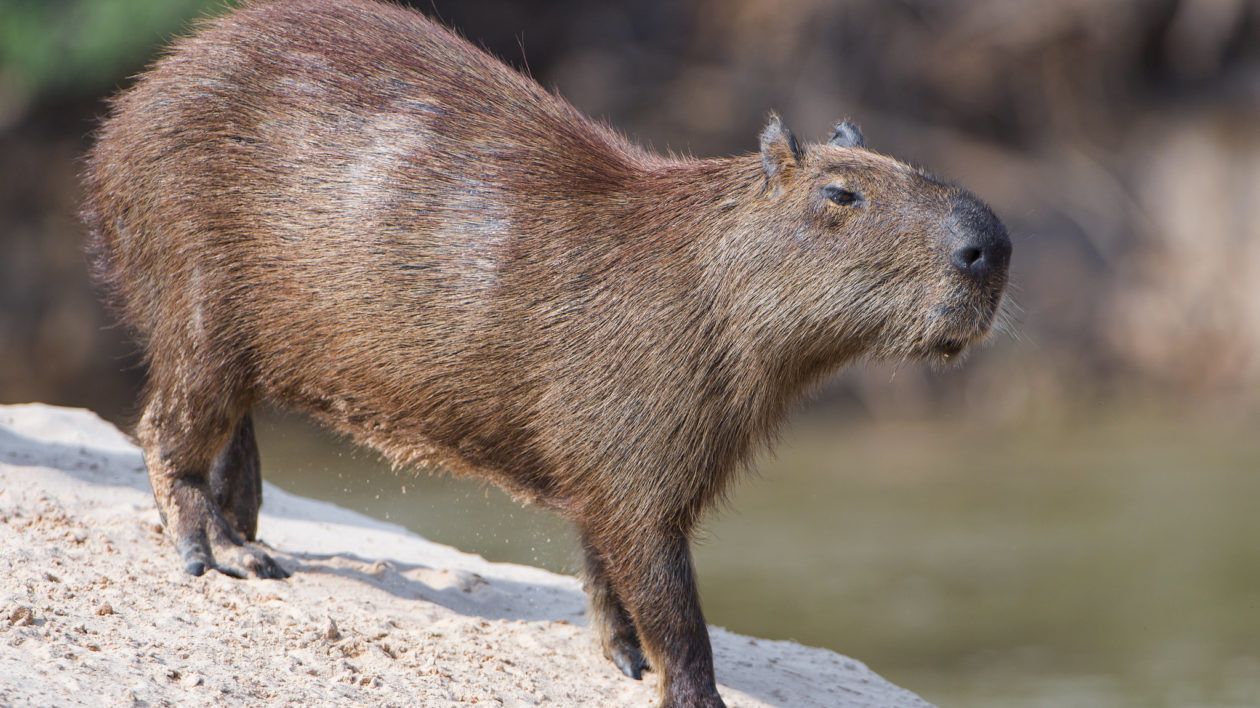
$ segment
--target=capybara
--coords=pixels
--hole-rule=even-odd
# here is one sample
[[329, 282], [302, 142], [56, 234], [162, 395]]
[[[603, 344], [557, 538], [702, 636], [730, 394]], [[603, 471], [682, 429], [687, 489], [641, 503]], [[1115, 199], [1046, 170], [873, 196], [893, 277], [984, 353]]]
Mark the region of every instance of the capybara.
[[857, 357], [947, 360], [988, 334], [1003, 297], [1011, 246], [1003, 225], [976, 196], [866, 148], [856, 127], [840, 122], [827, 143], [801, 144], [772, 114], [755, 153], [723, 159], [668, 158], [646, 151], [417, 11], [369, 0], [254, 2], [199, 26], [115, 99], [86, 160], [84, 212], [97, 271], [120, 318], [134, 330], [147, 362], [147, 384], [137, 430], [158, 507], [187, 572], [282, 578], [287, 572], [254, 543], [262, 487], [250, 410], [263, 401], [305, 412], [402, 466], [429, 465], [480, 476], [574, 521], [580, 533], [593, 621], [609, 657], [631, 678], [648, 668], [661, 672], [663, 706], [721, 706], [688, 543], [698, 521], [808, 388]]

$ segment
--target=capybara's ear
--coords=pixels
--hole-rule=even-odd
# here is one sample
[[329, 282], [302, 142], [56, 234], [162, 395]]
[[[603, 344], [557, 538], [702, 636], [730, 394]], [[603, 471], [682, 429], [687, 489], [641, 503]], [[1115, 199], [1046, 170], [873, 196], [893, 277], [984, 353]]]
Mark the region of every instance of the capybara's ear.
[[848, 120], [838, 121], [834, 126], [834, 134], [828, 141], [828, 145], [847, 148], [865, 148], [865, 143], [864, 138], [857, 126]]
[[790, 178], [792, 171], [800, 166], [803, 156], [802, 150], [791, 132], [776, 114], [771, 113], [769, 120], [760, 137], [760, 147], [764, 168], [772, 188], [777, 190], [785, 180]]

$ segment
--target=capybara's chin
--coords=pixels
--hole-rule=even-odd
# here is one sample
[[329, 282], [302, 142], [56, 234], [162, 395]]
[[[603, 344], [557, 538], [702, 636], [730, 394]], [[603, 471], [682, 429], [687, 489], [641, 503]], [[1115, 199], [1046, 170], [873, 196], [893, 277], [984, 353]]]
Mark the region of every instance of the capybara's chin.
[[973, 297], [953, 299], [950, 303], [935, 306], [924, 320], [922, 337], [917, 338], [916, 343], [906, 354], [905, 358], [922, 360], [936, 368], [946, 368], [959, 365], [974, 348], [982, 344], [990, 337], [1002, 318], [1002, 309], [1005, 299], [999, 288], [995, 291], [980, 293]]
[[1002, 309], [1006, 301], [1004, 294], [1005, 282], [1004, 277], [1001, 282], [977, 292], [970, 292], [958, 302], [937, 308], [941, 315], [929, 325], [930, 333], [926, 339], [928, 345], [924, 358], [934, 365], [955, 365], [961, 362], [968, 352], [988, 339], [1002, 319]]

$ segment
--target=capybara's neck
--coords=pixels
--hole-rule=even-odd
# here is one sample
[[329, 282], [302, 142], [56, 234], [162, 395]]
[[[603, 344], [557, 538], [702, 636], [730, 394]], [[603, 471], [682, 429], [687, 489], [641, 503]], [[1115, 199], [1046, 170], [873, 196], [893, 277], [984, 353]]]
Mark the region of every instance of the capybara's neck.
[[[601, 318], [631, 317], [606, 331], [631, 333], [635, 341], [618, 342], [623, 377], [655, 384], [641, 395], [690, 401], [685, 415], [704, 421], [713, 471], [716, 476], [745, 462], [756, 446], [772, 437], [792, 403], [853, 356], [839, 342], [825, 340], [765, 283], [794, 277], [780, 258], [785, 245], [759, 154], [699, 160], [655, 158], [625, 173], [623, 186], [609, 189], [573, 211], [575, 234], [600, 240], [600, 249], [591, 251], [596, 263], [579, 265], [594, 288], [611, 289], [634, 306], [613, 308], [600, 301], [596, 312]], [[637, 371], [639, 365], [672, 370]], [[643, 348], [654, 350], [652, 356], [640, 356]]]

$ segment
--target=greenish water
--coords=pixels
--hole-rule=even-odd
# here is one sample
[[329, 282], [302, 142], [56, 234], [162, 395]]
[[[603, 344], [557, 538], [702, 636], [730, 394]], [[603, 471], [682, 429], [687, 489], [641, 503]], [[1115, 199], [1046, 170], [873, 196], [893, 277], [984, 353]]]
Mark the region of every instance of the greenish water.
[[[1256, 426], [1204, 418], [1098, 414], [1062, 421], [999, 426], [959, 423], [863, 424], [801, 420], [736, 490], [730, 506], [711, 516], [695, 553], [708, 620], [739, 632], [824, 646], [860, 659], [884, 676], [941, 706], [1260, 707], [1260, 437]], [[409, 527], [424, 536], [496, 559], [524, 562], [570, 572], [577, 566], [572, 533], [558, 517], [523, 508], [495, 489], [472, 480], [393, 473], [366, 451], [355, 451], [290, 418], [274, 418], [259, 425], [264, 475], [286, 489], [341, 504]]]

